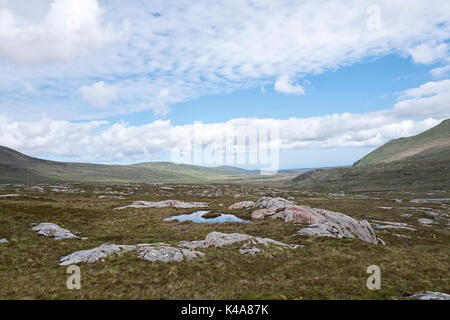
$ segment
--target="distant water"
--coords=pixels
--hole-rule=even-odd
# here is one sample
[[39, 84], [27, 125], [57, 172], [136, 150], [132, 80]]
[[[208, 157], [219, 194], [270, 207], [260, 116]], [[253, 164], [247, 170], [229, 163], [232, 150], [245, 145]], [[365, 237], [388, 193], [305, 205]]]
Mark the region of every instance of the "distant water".
[[411, 202], [426, 201], [450, 201], [450, 198], [418, 198], [420, 199], [415, 199], [411, 200]]
[[224, 223], [228, 222], [241, 223], [248, 223], [249, 221], [241, 219], [231, 214], [221, 214], [220, 216], [212, 218], [203, 218], [203, 214], [204, 215], [210, 211], [198, 211], [191, 214], [186, 214], [182, 215], [174, 216], [164, 219], [164, 221], [171, 221], [176, 220], [180, 222], [189, 221], [196, 223]]

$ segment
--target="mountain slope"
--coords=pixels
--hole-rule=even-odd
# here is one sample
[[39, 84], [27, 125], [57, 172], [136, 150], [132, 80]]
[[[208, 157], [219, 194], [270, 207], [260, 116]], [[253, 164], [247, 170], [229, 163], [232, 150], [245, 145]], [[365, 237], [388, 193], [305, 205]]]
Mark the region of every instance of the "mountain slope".
[[439, 189], [450, 190], [450, 159], [444, 160], [428, 160], [398, 161], [390, 163], [383, 163], [373, 164], [343, 168], [337, 168], [325, 170], [321, 169], [309, 171], [298, 176], [291, 182], [293, 186], [321, 192], [337, 192], [341, 191], [350, 192], [379, 191], [402, 190], [432, 190]]
[[450, 119], [447, 119], [436, 126], [422, 133], [412, 137], [396, 139], [389, 142], [370, 153], [358, 161], [353, 165], [357, 166], [379, 163], [385, 163], [403, 160], [420, 160], [443, 159], [450, 158]]
[[107, 183], [146, 182], [173, 182], [177, 183], [190, 182], [222, 181], [235, 179], [250, 178], [256, 174], [252, 172], [236, 168], [226, 167], [213, 168], [164, 162], [156, 162], [127, 165], [109, 165], [78, 163], [59, 162], [43, 160], [27, 156], [11, 149], [4, 147], [0, 147], [0, 183], [34, 183], [57, 182], [103, 182]]

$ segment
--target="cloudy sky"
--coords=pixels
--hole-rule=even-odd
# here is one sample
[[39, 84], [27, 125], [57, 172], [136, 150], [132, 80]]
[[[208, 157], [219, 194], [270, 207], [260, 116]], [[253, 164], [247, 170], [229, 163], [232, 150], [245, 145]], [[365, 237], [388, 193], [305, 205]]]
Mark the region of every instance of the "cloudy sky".
[[396, 0], [320, 0], [314, 1], [292, 0], [172, 0], [0, 0], [0, 144], [34, 156], [58, 160], [118, 163], [170, 160], [170, 152], [175, 139], [184, 137], [200, 121], [204, 139], [229, 132], [244, 133], [253, 128], [277, 128], [280, 133], [280, 162], [282, 168], [347, 165], [391, 139], [416, 134], [433, 126], [450, 116], [450, 1]]

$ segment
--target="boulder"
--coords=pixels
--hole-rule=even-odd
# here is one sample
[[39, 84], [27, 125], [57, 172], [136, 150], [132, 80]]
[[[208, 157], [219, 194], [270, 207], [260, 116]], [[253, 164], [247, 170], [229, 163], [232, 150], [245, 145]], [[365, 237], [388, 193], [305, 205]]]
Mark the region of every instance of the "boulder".
[[253, 207], [255, 206], [255, 202], [251, 201], [243, 201], [241, 202], [236, 203], [232, 205], [228, 208], [228, 209], [232, 210], [246, 208]]
[[56, 224], [47, 222], [46, 223], [42, 223], [32, 228], [31, 230], [36, 231], [39, 233], [37, 234], [47, 237], [52, 237], [56, 240], [67, 239], [79, 239], [79, 237], [75, 235], [68, 230], [63, 228]]
[[8, 243], [8, 240], [6, 238], [2, 238], [1, 240], [0, 238], [0, 244], [7, 243]]

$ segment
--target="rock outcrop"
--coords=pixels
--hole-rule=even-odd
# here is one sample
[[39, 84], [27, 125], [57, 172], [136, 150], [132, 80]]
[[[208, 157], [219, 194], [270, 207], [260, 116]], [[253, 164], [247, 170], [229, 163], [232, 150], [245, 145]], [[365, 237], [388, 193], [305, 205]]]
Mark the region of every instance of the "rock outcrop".
[[183, 261], [184, 259], [189, 260], [200, 257], [204, 257], [204, 253], [199, 251], [193, 251], [193, 250], [166, 245], [146, 246], [139, 246], [137, 250], [139, 256], [144, 259], [150, 261], [160, 261], [164, 262]]
[[267, 238], [254, 237], [249, 235], [236, 233], [228, 234], [217, 232], [212, 232], [206, 236], [205, 240], [189, 241], [182, 241], [175, 245], [171, 245], [163, 243], [128, 245], [104, 244], [93, 249], [77, 251], [69, 255], [62, 257], [59, 262], [60, 265], [70, 265], [84, 262], [89, 263], [104, 259], [111, 255], [135, 250], [140, 258], [150, 261], [177, 262], [203, 257], [204, 252], [193, 250], [199, 248], [217, 248], [234, 244], [235, 243], [244, 242], [239, 251], [242, 254], [255, 254], [262, 251], [272, 245], [278, 246], [283, 248], [294, 249], [298, 247], [297, 245], [289, 245]]
[[69, 255], [62, 257], [59, 262], [60, 265], [69, 265], [76, 264], [81, 262], [85, 262], [90, 263], [103, 259], [115, 253], [119, 253], [125, 251], [129, 251], [133, 250], [137, 247], [133, 245], [122, 245], [108, 244], [104, 244], [100, 246], [92, 249], [86, 250], [77, 251]]
[[56, 224], [47, 222], [46, 223], [42, 223], [32, 228], [31, 230], [36, 231], [39, 233], [37, 234], [47, 237], [52, 237], [56, 240], [69, 239], [77, 239], [81, 238], [77, 236], [72, 233], [68, 230], [63, 228]]
[[267, 217], [274, 219], [281, 219], [286, 222], [310, 225], [298, 231], [299, 235], [318, 236], [340, 238], [353, 238], [376, 244], [378, 241], [374, 231], [370, 224], [366, 220], [358, 221], [342, 213], [319, 209], [296, 205], [291, 201], [282, 198], [262, 197], [256, 202], [254, 208], [260, 208], [252, 212], [252, 219], [263, 219]]
[[210, 232], [206, 237], [204, 241], [180, 242], [180, 245], [190, 248], [196, 248], [200, 247], [207, 248], [213, 247], [217, 248], [234, 244], [242, 242], [243, 244], [239, 250], [241, 254], [254, 254], [263, 251], [262, 247], [263, 248], [268, 248], [270, 244], [277, 246], [290, 249], [294, 249], [298, 247], [297, 245], [288, 245], [278, 241], [272, 239], [266, 238], [256, 237], [244, 234], [234, 233], [229, 234], [217, 232]]
[[130, 208], [163, 208], [168, 207], [179, 208], [183, 208], [187, 209], [192, 208], [201, 208], [206, 207], [209, 205], [207, 203], [203, 202], [184, 202], [176, 200], [167, 200], [158, 202], [140, 201], [134, 201], [131, 205], [115, 208], [116, 210], [120, 210]]
[[160, 261], [165, 262], [178, 261], [189, 260], [205, 255], [201, 252], [195, 251], [183, 248], [176, 247], [161, 243], [156, 244], [121, 245], [109, 244], [104, 244], [98, 247], [92, 249], [77, 251], [67, 256], [61, 257], [59, 264], [62, 265], [69, 265], [84, 262], [91, 263], [100, 260], [104, 260], [105, 258], [114, 254], [119, 254], [125, 252], [136, 250], [140, 258], [150, 261]]

